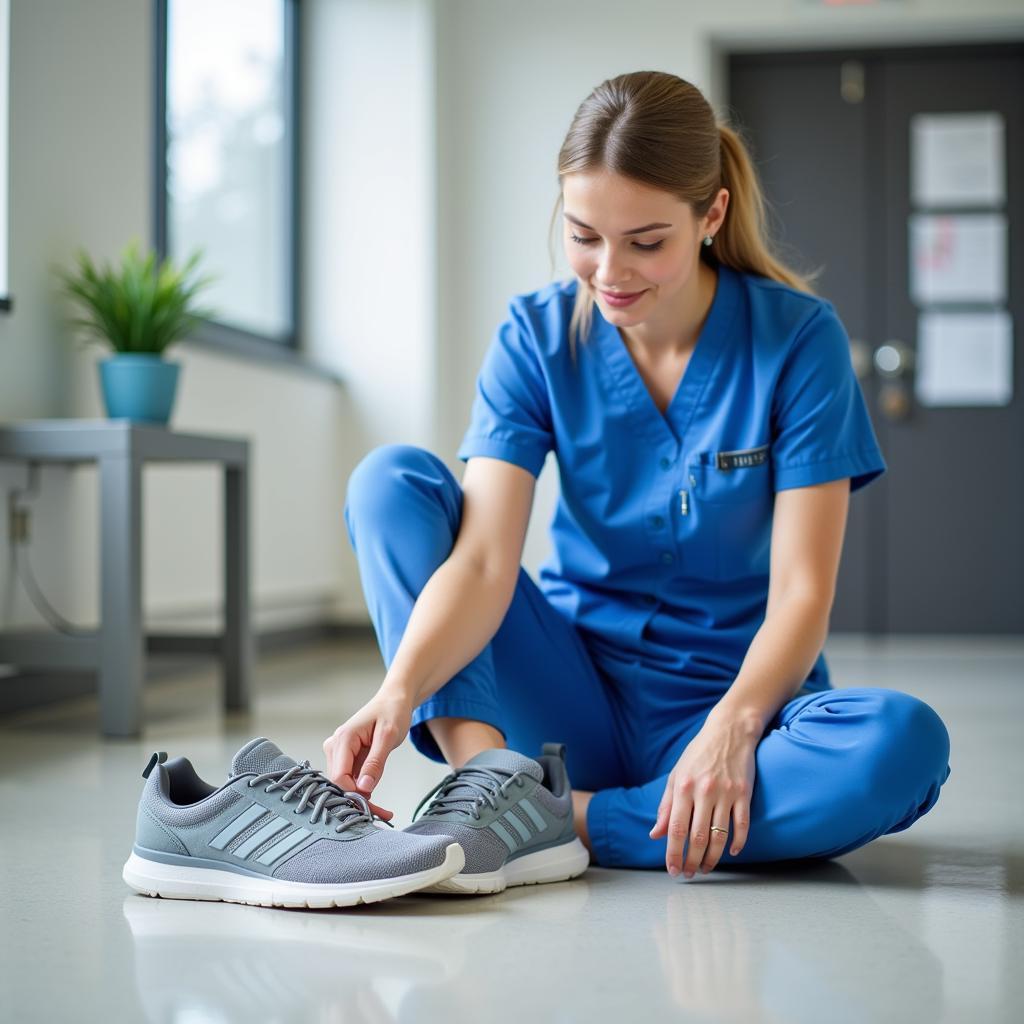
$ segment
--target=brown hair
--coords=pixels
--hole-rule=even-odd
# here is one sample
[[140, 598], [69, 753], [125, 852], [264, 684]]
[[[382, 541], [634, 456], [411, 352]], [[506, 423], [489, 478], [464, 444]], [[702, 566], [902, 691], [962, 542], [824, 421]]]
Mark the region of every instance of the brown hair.
[[[738, 130], [717, 121], [710, 104], [694, 85], [670, 73], [642, 70], [617, 76], [598, 85], [578, 108], [557, 157], [560, 189], [566, 174], [606, 170], [669, 193], [689, 204], [698, 219], [706, 215], [721, 187], [729, 190], [729, 203], [723, 223], [711, 246], [700, 245], [700, 257], [711, 265], [722, 264], [738, 271], [752, 272], [814, 295], [812, 284], [820, 269], [803, 276], [781, 262], [766, 237], [765, 226], [766, 203], [748, 148]], [[579, 279], [569, 331], [571, 354], [575, 363], [577, 343], [583, 344], [589, 335], [595, 300], [589, 283]], [[551, 220], [549, 247], [563, 197], [560, 192]]]

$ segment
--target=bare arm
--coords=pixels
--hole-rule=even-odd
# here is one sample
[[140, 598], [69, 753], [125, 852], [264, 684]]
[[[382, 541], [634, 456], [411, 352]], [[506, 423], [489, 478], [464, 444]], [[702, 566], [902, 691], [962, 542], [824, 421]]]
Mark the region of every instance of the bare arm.
[[504, 619], [513, 592], [507, 580], [499, 576], [486, 573], [467, 559], [450, 557], [432, 575], [422, 590], [414, 606], [397, 652], [381, 686], [382, 690], [407, 700], [411, 707], [419, 705], [432, 695], [484, 649]]
[[765, 619], [751, 643], [736, 679], [714, 710], [715, 715], [750, 717], [758, 739], [779, 708], [794, 696], [801, 687], [825, 643], [834, 596], [848, 512], [849, 478], [844, 478], [822, 484], [780, 491], [776, 496], [771, 545], [770, 580]]
[[417, 597], [401, 641], [377, 695], [324, 742], [329, 776], [345, 789], [356, 789], [355, 779], [368, 778], [370, 784], [358, 788], [366, 794], [378, 783], [388, 754], [403, 741], [409, 729], [412, 710], [434, 693], [483, 650], [500, 626], [514, 595], [536, 482], [531, 473], [509, 462], [482, 456], [469, 459], [462, 483], [463, 505], [459, 532], [449, 557], [435, 570]]
[[464, 478], [462, 520], [453, 550], [426, 583], [414, 606], [402, 640], [383, 683], [384, 690], [407, 698], [414, 707], [426, 700], [483, 650], [502, 623], [515, 590], [536, 479], [523, 468], [496, 459], [480, 457], [469, 460]]

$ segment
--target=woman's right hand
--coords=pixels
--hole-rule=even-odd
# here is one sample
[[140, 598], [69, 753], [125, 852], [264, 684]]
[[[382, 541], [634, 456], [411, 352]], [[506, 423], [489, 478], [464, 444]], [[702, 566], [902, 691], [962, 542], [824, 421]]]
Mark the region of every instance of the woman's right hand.
[[[380, 781], [387, 756], [405, 739], [411, 726], [412, 706], [407, 700], [381, 691], [337, 729], [323, 744], [327, 761], [326, 776], [344, 790], [358, 792], [368, 799], [372, 790]], [[387, 821], [392, 817], [394, 812], [370, 803], [371, 810]]]

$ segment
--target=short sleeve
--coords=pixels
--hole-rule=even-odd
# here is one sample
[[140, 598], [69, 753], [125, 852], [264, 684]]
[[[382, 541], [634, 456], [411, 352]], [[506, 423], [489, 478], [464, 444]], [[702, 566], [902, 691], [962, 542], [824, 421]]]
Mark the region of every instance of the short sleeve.
[[513, 463], [539, 477], [548, 452], [554, 448], [549, 393], [531, 330], [514, 302], [510, 305], [510, 315], [498, 328], [485, 355], [477, 379], [469, 424], [456, 455], [462, 462], [476, 455], [490, 456]]
[[806, 486], [849, 477], [851, 494], [887, 471], [858, 380], [853, 368], [847, 332], [830, 303], [823, 303], [798, 331], [779, 376], [773, 399], [771, 450], [775, 490]]

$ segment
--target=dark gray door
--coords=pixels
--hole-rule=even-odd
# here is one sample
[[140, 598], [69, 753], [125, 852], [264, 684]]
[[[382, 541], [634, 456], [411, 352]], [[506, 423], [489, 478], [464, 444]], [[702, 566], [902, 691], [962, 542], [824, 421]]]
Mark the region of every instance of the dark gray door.
[[[786, 259], [801, 270], [823, 267], [816, 290], [834, 303], [850, 335], [854, 362], [890, 472], [853, 497], [832, 621], [833, 631], [941, 633], [1018, 633], [1024, 630], [1024, 395], [1024, 371], [1018, 343], [1012, 350], [1012, 395], [1008, 402], [950, 404], [934, 389], [921, 401], [914, 375], [921, 371], [920, 313], [1009, 313], [1016, 342], [1024, 315], [1020, 268], [1024, 265], [1024, 221], [1019, 188], [1024, 152], [1024, 45], [1013, 45], [732, 55], [730, 59], [728, 113], [749, 140], [769, 204], [770, 225]], [[991, 207], [921, 206], [911, 183], [911, 128], [916, 114], [991, 113], [1002, 117], [1006, 198]], [[955, 302], [911, 295], [909, 218], [915, 214], [997, 212], [1007, 223], [1007, 292], [1001, 301]]]

